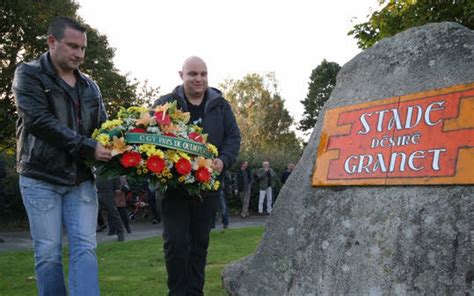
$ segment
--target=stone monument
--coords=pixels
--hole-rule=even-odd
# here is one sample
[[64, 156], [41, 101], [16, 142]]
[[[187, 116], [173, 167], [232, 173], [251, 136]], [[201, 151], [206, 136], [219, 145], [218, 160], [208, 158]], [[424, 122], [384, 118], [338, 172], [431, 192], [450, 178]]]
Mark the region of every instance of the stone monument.
[[[222, 275], [225, 288], [232, 295], [433, 295], [466, 295], [474, 290], [474, 187], [472, 182], [474, 167], [466, 166], [466, 160], [453, 166], [455, 171], [462, 167], [464, 177], [460, 180], [450, 175], [436, 183], [442, 162], [446, 154], [441, 149], [430, 153], [431, 175], [412, 182], [409, 176], [406, 183], [390, 179], [389, 168], [380, 164], [375, 168], [384, 173], [385, 181], [367, 182], [340, 181], [316, 180], [318, 168], [322, 166], [321, 148], [328, 137], [323, 127], [332, 120], [330, 111], [362, 104], [377, 104], [385, 99], [397, 98], [401, 101], [407, 95], [425, 92], [425, 97], [429, 99], [431, 90], [437, 95], [449, 93], [450, 87], [462, 85], [464, 91], [474, 90], [474, 32], [458, 24], [446, 22], [413, 28], [381, 41], [353, 58], [339, 72], [335, 89], [322, 111], [302, 158], [282, 189], [267, 223], [263, 238], [255, 254], [232, 264], [225, 269]], [[470, 104], [464, 105], [465, 141], [456, 151], [464, 150], [465, 159], [472, 161], [474, 154], [473, 137], [474, 99], [462, 98]], [[346, 161], [347, 173], [368, 171], [368, 163], [355, 158]], [[424, 118], [415, 116], [416, 109], [412, 107], [413, 122], [406, 119], [405, 126], [413, 126], [423, 119], [434, 126], [439, 122], [433, 111]], [[406, 167], [421, 171], [423, 158], [419, 152], [407, 159]], [[414, 147], [430, 140], [428, 135], [416, 136], [410, 133], [406, 148]], [[431, 104], [430, 111], [443, 109], [443, 103]], [[380, 148], [380, 138], [373, 138], [371, 148]], [[397, 121], [392, 118], [391, 127], [396, 129]], [[356, 151], [360, 146], [345, 147]], [[435, 92], [446, 87], [448, 91]]]

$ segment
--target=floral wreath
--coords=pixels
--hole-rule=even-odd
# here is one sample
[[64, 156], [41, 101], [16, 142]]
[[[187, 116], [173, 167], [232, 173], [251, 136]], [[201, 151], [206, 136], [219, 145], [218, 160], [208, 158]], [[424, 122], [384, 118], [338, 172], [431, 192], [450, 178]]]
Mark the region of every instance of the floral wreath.
[[142, 181], [149, 181], [151, 185], [159, 184], [159, 188], [164, 192], [169, 188], [183, 187], [193, 196], [201, 196], [200, 191], [217, 191], [221, 183], [217, 180], [218, 172], [213, 169], [213, 158], [218, 156], [218, 151], [216, 147], [207, 141], [207, 134], [203, 134], [203, 129], [195, 124], [189, 124], [190, 118], [190, 113], [179, 110], [175, 101], [158, 106], [153, 111], [143, 107], [132, 106], [128, 108], [121, 107], [116, 119], [105, 121], [100, 128], [93, 131], [92, 137], [106, 148], [111, 151], [112, 159], [108, 162], [94, 161], [92, 165], [99, 169], [99, 173], [112, 177], [126, 175], [129, 180]]

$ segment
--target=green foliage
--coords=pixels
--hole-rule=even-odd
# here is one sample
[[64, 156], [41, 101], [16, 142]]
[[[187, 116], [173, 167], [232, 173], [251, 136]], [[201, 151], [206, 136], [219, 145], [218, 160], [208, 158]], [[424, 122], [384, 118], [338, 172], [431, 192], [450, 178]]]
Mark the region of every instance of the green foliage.
[[355, 25], [348, 35], [353, 35], [358, 41], [358, 46], [363, 49], [370, 47], [380, 40], [394, 35], [409, 28], [435, 22], [450, 21], [459, 23], [471, 29], [474, 29], [474, 1], [470, 0], [454, 0], [450, 1], [444, 0], [381, 0], [380, 5], [386, 4], [380, 11], [376, 11], [370, 16], [368, 21]]
[[22, 225], [26, 223], [26, 215], [21, 196], [19, 186], [19, 177], [15, 170], [15, 156], [4, 153], [0, 153], [0, 158], [4, 161], [6, 173], [6, 177], [0, 180], [0, 225]]
[[267, 159], [271, 162], [274, 168], [284, 168], [290, 162], [297, 162], [302, 153], [301, 142], [290, 128], [293, 124], [293, 120], [288, 111], [284, 105], [284, 100], [277, 91], [277, 83], [273, 74], [269, 74], [264, 77], [257, 74], [249, 74], [239, 80], [227, 80], [219, 86], [223, 90], [225, 98], [229, 101], [233, 108], [242, 135], [242, 139], [239, 160], [247, 160], [252, 167], [254, 165], [260, 167], [262, 160]]
[[[11, 89], [15, 69], [19, 63], [35, 59], [47, 50], [46, 37], [47, 28], [54, 17], [62, 15], [72, 17], [80, 20], [77, 15], [78, 4], [71, 0], [50, 0], [46, 1], [24, 0], [2, 0], [0, 4], [0, 26], [2, 38], [0, 40], [0, 102], [0, 152], [6, 152], [5, 157], [10, 159], [8, 164], [11, 170], [4, 182], [6, 203], [0, 210], [0, 222], [5, 222], [6, 219], [19, 219], [24, 218], [24, 211], [18, 188], [18, 178], [14, 170], [14, 155], [16, 140], [15, 135], [16, 109]], [[102, 35], [95, 29], [86, 24], [87, 30], [88, 46], [84, 63], [81, 67], [82, 71], [92, 77], [98, 84], [101, 89], [105, 104], [110, 116], [114, 116], [120, 105], [127, 107], [131, 105], [149, 105], [151, 100], [158, 95], [159, 88], [150, 86], [147, 82], [140, 83], [136, 80], [120, 74], [113, 64], [114, 49], [109, 46], [106, 36]]]
[[336, 84], [336, 77], [341, 67], [336, 62], [328, 62], [324, 59], [311, 73], [307, 96], [304, 100], [300, 101], [304, 107], [303, 119], [300, 122], [299, 129], [303, 131], [307, 131], [313, 129], [318, 119], [320, 111], [324, 104], [329, 98]]
[[[145, 240], [118, 242], [110, 242], [98, 244], [97, 255], [99, 263], [99, 279], [102, 295], [167, 295], [166, 272], [162, 249], [163, 242], [161, 238], [145, 239]], [[212, 231], [206, 270], [205, 295], [226, 295], [222, 285], [220, 274], [228, 264], [254, 252], [261, 239], [263, 232], [263, 227], [253, 227], [238, 229], [229, 229], [224, 232]], [[34, 274], [34, 259], [31, 251], [24, 251], [20, 252], [10, 252], [0, 253], [0, 279], [0, 295], [35, 295], [36, 289]], [[64, 262], [66, 266], [65, 273], [67, 273], [67, 249], [63, 253]]]
[[[0, 74], [0, 124], [1, 128], [0, 133], [0, 151], [7, 151], [13, 154], [15, 147], [15, 132], [16, 110], [11, 89], [15, 69], [19, 63], [35, 59], [47, 50], [46, 37], [47, 28], [54, 17], [62, 15], [80, 19], [77, 15], [78, 4], [70, 0], [57, 0], [41, 1], [27, 0], [23, 1], [15, 0], [3, 0], [0, 5], [0, 25], [2, 37], [0, 41], [0, 62], [2, 70]], [[106, 37], [86, 24], [88, 28], [88, 46], [84, 63], [81, 67], [82, 71], [92, 77], [98, 84], [101, 89], [109, 115], [114, 116], [120, 105], [128, 106], [146, 104], [147, 96], [157, 96], [159, 88], [150, 87], [146, 82], [141, 84], [125, 75], [121, 75], [113, 64], [114, 50], [110, 46]]]
[[0, 130], [0, 151], [6, 150], [10, 153], [13, 153], [15, 146], [15, 132], [16, 110], [11, 91], [13, 76], [17, 64], [23, 61], [34, 59], [46, 50], [46, 32], [50, 21], [57, 15], [74, 15], [78, 5], [71, 1], [64, 0], [36, 1], [3, 0], [0, 5], [0, 28], [2, 37], [0, 40], [0, 64], [2, 69], [0, 73], [0, 126], [3, 126]]

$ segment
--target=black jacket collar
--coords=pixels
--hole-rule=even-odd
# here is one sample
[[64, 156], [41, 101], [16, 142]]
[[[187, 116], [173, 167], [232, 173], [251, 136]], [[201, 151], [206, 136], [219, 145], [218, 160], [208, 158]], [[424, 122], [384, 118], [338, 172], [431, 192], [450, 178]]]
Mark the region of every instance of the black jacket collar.
[[[40, 62], [41, 69], [49, 76], [54, 79], [60, 79], [59, 74], [58, 76], [57, 72], [53, 66], [49, 52], [46, 52], [41, 55], [39, 60]], [[90, 86], [90, 84], [89, 79], [80, 71], [75, 69], [75, 73], [77, 77], [81, 80], [82, 84], [86, 86], [86, 87]]]

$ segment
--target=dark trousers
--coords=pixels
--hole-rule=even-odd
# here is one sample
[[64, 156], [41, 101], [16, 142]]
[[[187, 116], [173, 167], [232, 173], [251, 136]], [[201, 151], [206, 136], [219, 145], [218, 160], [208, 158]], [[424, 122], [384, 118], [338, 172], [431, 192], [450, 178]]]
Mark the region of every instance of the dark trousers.
[[121, 220], [126, 229], [129, 230], [130, 228], [130, 226], [127, 213], [126, 207], [117, 207], [117, 209], [120, 215]]
[[154, 221], [155, 219], [158, 223], [159, 222], [161, 221], [160, 210], [160, 206], [156, 199], [158, 199], [157, 194], [162, 194], [154, 190], [149, 190], [149, 203], [151, 210]]
[[99, 191], [99, 203], [101, 207], [105, 209], [107, 213], [109, 228], [109, 232], [113, 232], [117, 233], [119, 232], [123, 232], [123, 226], [120, 217], [120, 215], [115, 204], [114, 200], [114, 196], [111, 194], [101, 194]]
[[177, 295], [181, 296], [190, 295], [203, 295], [203, 291], [205, 278], [205, 269], [211, 222], [213, 216], [215, 216], [218, 205], [218, 193], [205, 196], [202, 201], [186, 196], [187, 194], [177, 190], [167, 192], [162, 200], [162, 207], [164, 250], [168, 281], [169, 295]]
[[[219, 209], [220, 215], [222, 219], [222, 223], [225, 229], [226, 228], [227, 228], [229, 224], [229, 216], [228, 211], [227, 198], [223, 190], [219, 190]], [[213, 216], [212, 222], [211, 224], [211, 228], [215, 228], [216, 226], [216, 216]]]

